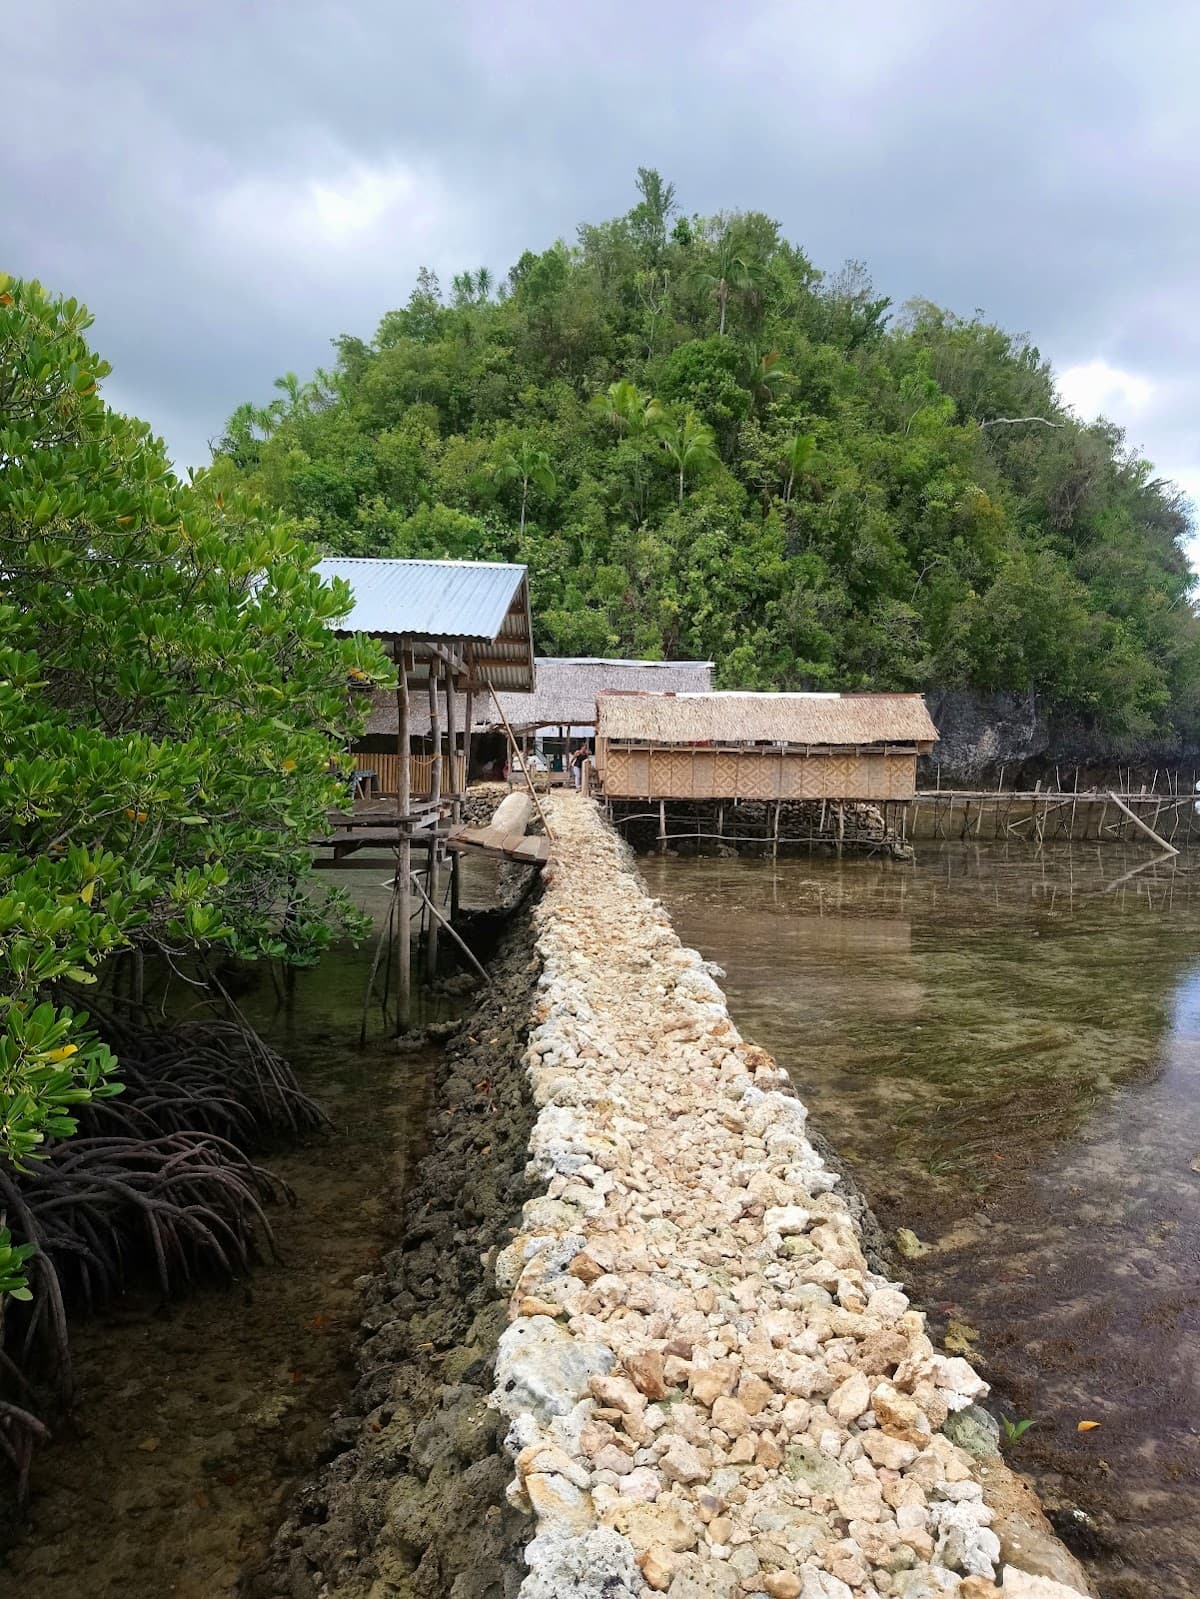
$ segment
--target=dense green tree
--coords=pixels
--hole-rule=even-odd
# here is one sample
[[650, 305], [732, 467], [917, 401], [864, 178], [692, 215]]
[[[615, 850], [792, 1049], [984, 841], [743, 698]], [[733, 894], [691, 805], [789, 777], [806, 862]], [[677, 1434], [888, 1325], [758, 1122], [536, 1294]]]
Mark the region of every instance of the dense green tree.
[[[361, 723], [351, 686], [386, 679], [389, 667], [371, 644], [337, 638], [328, 627], [348, 607], [348, 592], [321, 584], [313, 570], [317, 553], [287, 521], [251, 502], [228, 463], [180, 483], [147, 427], [108, 409], [99, 390], [109, 369], [87, 347], [85, 308], [0, 274], [0, 1160], [35, 1159], [44, 1140], [71, 1132], [73, 1107], [113, 1088], [118, 1063], [89, 1027], [84, 997], [107, 963], [136, 948], [176, 957], [214, 951], [310, 960], [349, 914], [344, 899], [312, 891], [310, 839], [328, 804], [344, 794], [345, 743]], [[290, 385], [276, 437], [299, 423]], [[0, 1228], [0, 1293], [13, 1277]]]
[[884, 688], [969, 686], [1032, 693], [1124, 740], [1200, 733], [1200, 630], [1193, 612], [1186, 504], [1107, 422], [1083, 425], [1060, 403], [1051, 370], [1032, 341], [919, 301], [895, 316], [859, 261], [826, 276], [760, 212], [681, 216], [672, 185], [643, 168], [631, 211], [518, 260], [498, 295], [477, 271], [459, 275], [448, 306], [435, 276], [423, 271], [405, 307], [384, 315], [373, 341], [341, 336], [336, 370], [234, 413], [220, 447], [236, 472], [332, 551], [519, 558], [529, 564], [539, 646], [550, 652], [712, 655], [723, 686]]

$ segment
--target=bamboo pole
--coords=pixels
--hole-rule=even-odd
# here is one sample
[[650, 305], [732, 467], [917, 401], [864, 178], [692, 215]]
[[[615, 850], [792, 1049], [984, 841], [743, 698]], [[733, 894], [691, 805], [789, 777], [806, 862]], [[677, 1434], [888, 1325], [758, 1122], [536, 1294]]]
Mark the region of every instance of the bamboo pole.
[[[534, 786], [529, 772], [527, 762], [521, 761], [525, 782], [536, 809], [545, 829], [546, 836], [552, 841], [555, 837]], [[518, 753], [518, 747], [510, 725], [494, 687], [489, 681], [488, 688], [508, 738], [512, 753]]]
[[420, 883], [418, 874], [412, 873], [412, 883], [423, 900], [430, 914], [430, 928], [441, 924], [464, 952], [471, 963], [490, 986], [493, 980], [458, 932], [439, 910]]
[[1164, 839], [1147, 823], [1140, 818], [1115, 792], [1110, 791], [1108, 796], [1130, 820], [1136, 828], [1156, 843], [1166, 853], [1177, 856], [1179, 852], [1174, 846]]
[[403, 640], [399, 640], [395, 649], [398, 655], [397, 712], [397, 813], [399, 837], [397, 843], [397, 873], [400, 883], [398, 902], [396, 906], [397, 1032], [407, 1027], [411, 1017], [411, 894], [410, 890], [411, 854], [408, 812], [411, 801], [410, 704], [408, 677], [408, 652]]

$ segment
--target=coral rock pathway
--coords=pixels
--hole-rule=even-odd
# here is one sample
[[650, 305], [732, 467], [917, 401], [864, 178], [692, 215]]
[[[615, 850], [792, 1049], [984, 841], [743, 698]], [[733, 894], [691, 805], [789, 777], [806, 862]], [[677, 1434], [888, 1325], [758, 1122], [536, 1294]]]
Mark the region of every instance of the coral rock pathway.
[[968, 1362], [939, 1353], [900, 1287], [870, 1271], [846, 1200], [805, 1134], [806, 1111], [769, 1055], [740, 1039], [709, 967], [679, 942], [662, 907], [648, 897], [592, 802], [569, 795], [554, 801], [555, 855], [535, 917], [543, 966], [527, 1063], [538, 1115], [531, 1141], [531, 1163], [544, 1191], [525, 1205], [521, 1231], [496, 1262], [513, 1316], [500, 1344], [493, 1401], [511, 1420], [507, 1441], [517, 1470], [509, 1495], [536, 1517], [521, 1599], [735, 1599], [883, 1599], [1071, 1598], [1078, 1590], [1004, 1564], [974, 1460], [943, 1433], [944, 1422], [987, 1390]]

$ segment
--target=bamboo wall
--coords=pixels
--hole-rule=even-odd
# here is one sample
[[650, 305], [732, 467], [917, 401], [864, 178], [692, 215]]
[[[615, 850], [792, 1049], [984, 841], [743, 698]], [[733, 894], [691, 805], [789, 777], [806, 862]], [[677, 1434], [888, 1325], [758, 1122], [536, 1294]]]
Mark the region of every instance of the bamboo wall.
[[877, 751], [835, 750], [809, 753], [801, 747], [783, 748], [642, 747], [612, 744], [600, 739], [597, 750], [597, 764], [606, 798], [670, 799], [908, 801], [915, 795], [916, 749]]
[[[394, 795], [398, 790], [398, 774], [399, 756], [394, 753], [360, 753], [355, 756], [360, 770], [377, 772], [379, 793]], [[414, 797], [428, 797], [431, 791], [432, 775], [432, 756], [413, 754], [410, 758], [411, 792]], [[449, 761], [443, 758], [442, 791], [445, 795], [450, 787]], [[456, 756], [459, 776], [459, 790], [465, 788], [465, 780], [463, 756]]]

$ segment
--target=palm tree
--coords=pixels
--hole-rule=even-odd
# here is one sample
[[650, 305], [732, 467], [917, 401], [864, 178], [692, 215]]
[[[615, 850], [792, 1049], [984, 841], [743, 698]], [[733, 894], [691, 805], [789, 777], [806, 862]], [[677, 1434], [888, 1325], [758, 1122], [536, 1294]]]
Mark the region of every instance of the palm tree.
[[764, 406], [777, 398], [780, 391], [789, 380], [789, 375], [780, 366], [780, 351], [773, 349], [763, 351], [752, 347], [747, 364], [748, 369], [745, 384], [758, 406]]
[[528, 441], [523, 441], [516, 449], [508, 451], [495, 466], [494, 479], [499, 485], [517, 481], [521, 483], [520, 532], [523, 536], [525, 526], [529, 489], [531, 482], [546, 495], [554, 494], [557, 485], [548, 454]]
[[652, 396], [643, 395], [634, 383], [625, 378], [613, 383], [601, 394], [594, 396], [590, 404], [615, 430], [633, 436], [642, 435], [653, 428], [662, 416], [662, 405]]
[[784, 494], [785, 503], [790, 502], [796, 478], [805, 474], [816, 452], [816, 444], [814, 435], [807, 433], [797, 433], [785, 445], [783, 456], [783, 464], [788, 473]]
[[455, 307], [460, 307], [486, 303], [494, 285], [493, 275], [486, 266], [482, 266], [476, 271], [466, 270], [455, 275], [452, 280]]
[[661, 446], [678, 474], [678, 501], [682, 505], [686, 478], [695, 475], [718, 460], [715, 437], [711, 428], [697, 417], [694, 409], [688, 408], [681, 417], [663, 418], [656, 429]]
[[710, 291], [719, 306], [719, 336], [725, 336], [728, 305], [732, 294], [748, 295], [757, 290], [762, 276], [762, 267], [732, 231], [726, 231], [716, 244], [714, 253], [708, 263], [700, 266], [696, 274], [697, 281]]

